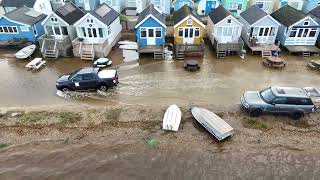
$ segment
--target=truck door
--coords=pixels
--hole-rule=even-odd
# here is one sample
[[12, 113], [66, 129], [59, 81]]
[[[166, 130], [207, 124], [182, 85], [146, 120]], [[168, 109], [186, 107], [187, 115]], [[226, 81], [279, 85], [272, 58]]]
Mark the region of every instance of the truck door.
[[82, 80], [80, 84], [80, 85], [83, 90], [95, 89], [96, 87], [96, 79], [94, 78], [94, 74], [92, 73], [88, 73], [86, 74], [82, 74]]
[[77, 74], [76, 76], [72, 78], [72, 81], [70, 85], [71, 87], [71, 89], [76, 90], [81, 90], [80, 82], [82, 81], [82, 74]]

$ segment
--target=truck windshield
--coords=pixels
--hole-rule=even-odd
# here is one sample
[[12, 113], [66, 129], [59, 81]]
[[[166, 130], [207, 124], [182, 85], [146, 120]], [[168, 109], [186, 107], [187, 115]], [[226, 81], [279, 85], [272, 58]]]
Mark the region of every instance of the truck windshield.
[[269, 89], [266, 89], [260, 92], [260, 95], [262, 99], [266, 102], [270, 104], [275, 98], [276, 97], [272, 91], [271, 88], [267, 88]]
[[75, 70], [77, 71], [72, 72], [69, 77], [68, 79], [70, 80], [71, 79], [76, 75], [77, 75], [77, 74], [79, 70]]

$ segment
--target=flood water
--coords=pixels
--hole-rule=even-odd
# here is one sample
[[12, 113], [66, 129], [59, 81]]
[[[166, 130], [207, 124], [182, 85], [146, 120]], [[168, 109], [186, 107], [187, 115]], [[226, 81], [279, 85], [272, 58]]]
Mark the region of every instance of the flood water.
[[[165, 133], [160, 129], [136, 129], [136, 127], [107, 129], [99, 134], [100, 130], [95, 129], [90, 132], [85, 128], [64, 129], [35, 129], [1, 130], [0, 142], [14, 137], [23, 139], [31, 137], [31, 142], [8, 148], [0, 153], [0, 179], [77, 179], [191, 179], [289, 179], [320, 179], [320, 161], [319, 150], [309, 150], [307, 145], [301, 150], [283, 146], [284, 142], [294, 147], [302, 144], [301, 139], [308, 145], [316, 146], [319, 141], [319, 131], [308, 132], [304, 128], [298, 133], [276, 129], [268, 131], [253, 130], [244, 127], [234, 113], [230, 121], [235, 130], [235, 136], [225, 142], [219, 143], [215, 142], [209, 134], [198, 125], [191, 120], [184, 123], [177, 133]], [[64, 97], [58, 95], [55, 86], [56, 79], [62, 74], [71, 72], [81, 67], [92, 66], [93, 62], [83, 61], [76, 58], [69, 58], [54, 60], [48, 60], [47, 66], [37, 72], [26, 71], [24, 67], [29, 61], [19, 61], [14, 58], [15, 51], [9, 50], [1, 50], [0, 61], [0, 107], [9, 106], [54, 105], [80, 103], [101, 106], [117, 103], [124, 104], [163, 105], [175, 103], [185, 105], [189, 103], [206, 104], [225, 106], [239, 104], [239, 97], [245, 90], [260, 90], [272, 85], [305, 87], [306, 86], [320, 86], [319, 72], [309, 70], [306, 66], [308, 61], [318, 59], [319, 57], [304, 58], [284, 55], [288, 65], [282, 70], [270, 69], [262, 65], [261, 57], [249, 55], [243, 61], [236, 56], [222, 60], [218, 60], [210, 47], [207, 47], [204, 58], [194, 58], [200, 61], [201, 69], [195, 72], [186, 71], [183, 67], [183, 61], [158, 61], [152, 60], [152, 56], [143, 56], [138, 62], [128, 63], [122, 63], [120, 50], [113, 51], [109, 57], [114, 63], [114, 67], [118, 69], [120, 84], [115, 88], [105, 93], [100, 92], [72, 93]], [[161, 142], [159, 149], [153, 149], [146, 146], [144, 138], [153, 136], [159, 138]], [[53, 140], [40, 142], [42, 138], [51, 137]], [[79, 134], [83, 139], [68, 139]], [[54, 141], [60, 137], [67, 138]], [[136, 117], [140, 114], [132, 114]]]
[[105, 105], [114, 102], [128, 104], [156, 104], [185, 103], [194, 102], [206, 104], [210, 104], [215, 103], [223, 105], [238, 103], [240, 95], [246, 90], [259, 90], [272, 85], [291, 86], [319, 86], [320, 82], [319, 73], [308, 69], [305, 64], [312, 59], [319, 59], [319, 57], [302, 58], [295, 56], [283, 56], [287, 61], [287, 67], [282, 70], [275, 70], [262, 66], [261, 57], [249, 55], [242, 62], [238, 56], [229, 57], [223, 60], [217, 59], [211, 48], [207, 47], [206, 53], [203, 58], [194, 58], [200, 61], [201, 69], [196, 72], [192, 72], [186, 71], [183, 67], [183, 61], [158, 61], [152, 60], [152, 56], [142, 56], [140, 60], [135, 63], [123, 64], [120, 50], [115, 51], [110, 54], [109, 58], [112, 59], [119, 73], [119, 86], [105, 93], [76, 93], [70, 98], [62, 98], [58, 96], [55, 87], [55, 82], [58, 77], [65, 73], [69, 73], [81, 67], [92, 66], [93, 62], [80, 60], [76, 58], [69, 58], [54, 60], [48, 60], [46, 67], [37, 72], [28, 72], [24, 67], [29, 61], [19, 61], [14, 58], [15, 51], [2, 51], [0, 58], [0, 80], [1, 84], [0, 89], [0, 106], [13, 106], [42, 105], [68, 103], [85, 103], [97, 105]]

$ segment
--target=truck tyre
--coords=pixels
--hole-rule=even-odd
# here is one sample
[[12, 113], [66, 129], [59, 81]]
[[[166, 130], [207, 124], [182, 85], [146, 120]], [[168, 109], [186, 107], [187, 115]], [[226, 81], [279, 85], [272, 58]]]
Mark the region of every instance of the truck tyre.
[[108, 86], [106, 85], [100, 85], [99, 88], [100, 91], [106, 92], [108, 90]]
[[289, 116], [293, 119], [296, 120], [300, 119], [303, 115], [303, 113], [298, 111], [293, 113]]
[[258, 109], [251, 109], [249, 113], [250, 116], [253, 117], [257, 117], [261, 116], [262, 112], [262, 110], [257, 108]]
[[69, 90], [70, 89], [66, 87], [62, 87], [61, 90], [63, 92], [68, 92]]

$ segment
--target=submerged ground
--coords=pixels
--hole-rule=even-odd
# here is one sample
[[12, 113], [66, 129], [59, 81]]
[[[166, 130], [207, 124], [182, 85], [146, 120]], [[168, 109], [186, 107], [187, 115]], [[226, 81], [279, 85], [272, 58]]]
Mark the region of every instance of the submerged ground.
[[[0, 179], [206, 179], [317, 179], [320, 175], [320, 113], [305, 116], [301, 121], [294, 121], [284, 116], [264, 116], [260, 118], [251, 118], [240, 109], [239, 98], [245, 90], [258, 90], [272, 85], [305, 87], [303, 86], [320, 86], [320, 73], [307, 69], [306, 65], [308, 61], [319, 57], [304, 58], [292, 56], [284, 56], [289, 65], [283, 70], [273, 70], [263, 67], [259, 56], [249, 56], [242, 62], [239, 57], [230, 57], [224, 60], [216, 60], [211, 48], [207, 48], [207, 52], [201, 62], [201, 70], [197, 72], [188, 72], [183, 69], [183, 61], [154, 61], [149, 57], [144, 57], [137, 63], [121, 64], [121, 53], [117, 51], [111, 53], [110, 57], [114, 62], [119, 71], [120, 83], [118, 87], [106, 93], [72, 93], [66, 97], [61, 97], [56, 94], [55, 81], [59, 75], [76, 69], [83, 66], [91, 66], [92, 62], [81, 61], [77, 59], [65, 59], [49, 61], [47, 66], [39, 72], [32, 73], [24, 69], [25, 61], [16, 61], [13, 57], [14, 51], [3, 51], [0, 57], [0, 99]], [[220, 144], [193, 119], [188, 109], [190, 103], [210, 109], [225, 119], [235, 130], [235, 135]], [[182, 107], [183, 117], [178, 133], [164, 132], [161, 128], [163, 115], [167, 106], [174, 103]]]

